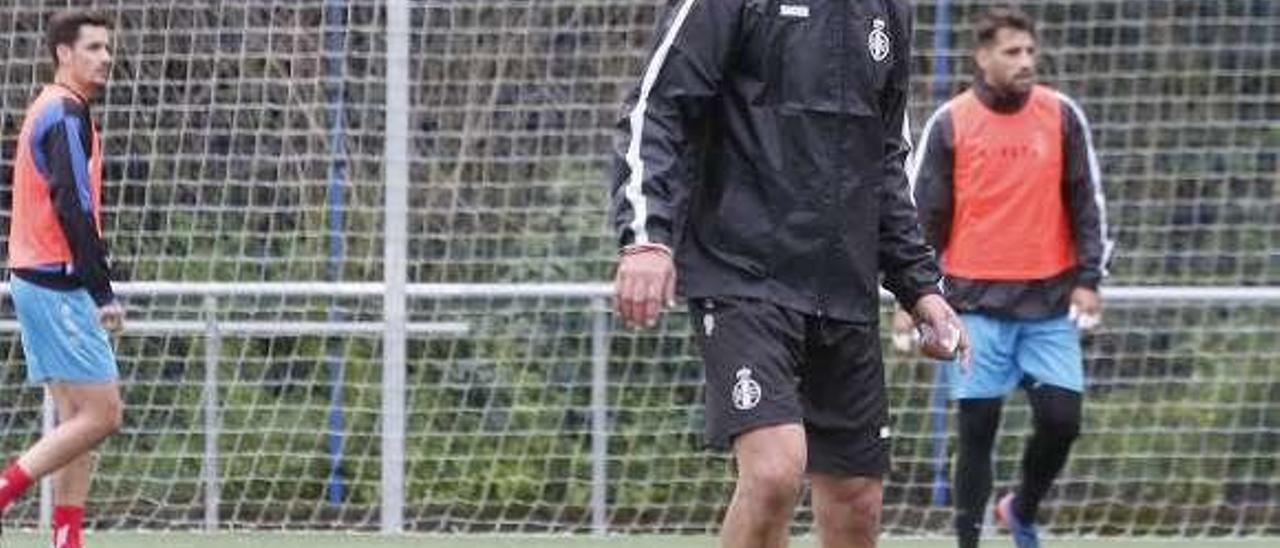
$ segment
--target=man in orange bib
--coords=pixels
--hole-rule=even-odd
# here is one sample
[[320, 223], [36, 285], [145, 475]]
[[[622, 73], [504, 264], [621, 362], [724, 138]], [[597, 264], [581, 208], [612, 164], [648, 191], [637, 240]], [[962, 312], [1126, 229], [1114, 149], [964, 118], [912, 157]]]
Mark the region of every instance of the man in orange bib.
[[[992, 489], [992, 452], [1004, 397], [1017, 386], [1024, 387], [1033, 412], [1035, 430], [1024, 451], [1019, 487], [999, 500], [996, 515], [1010, 530], [1019, 548], [1039, 547], [1036, 519], [1039, 504], [1066, 463], [1068, 452], [1079, 433], [1084, 382], [1079, 330], [1093, 327], [1100, 320], [1099, 286], [1111, 247], [1107, 241], [1100, 171], [1090, 140], [1089, 127], [1082, 110], [1066, 95], [1035, 82], [1036, 36], [1033, 20], [1020, 11], [997, 7], [984, 15], [978, 23], [975, 57], [979, 71], [972, 88], [944, 104], [926, 123], [914, 172], [915, 197], [927, 239], [940, 254], [947, 300], [959, 313], [973, 341], [971, 372], [952, 370], [952, 395], [959, 405], [959, 447], [955, 476], [955, 527], [961, 548], [977, 547], [985, 508]], [[909, 321], [898, 321], [899, 330], [909, 326]]]
[[56, 66], [54, 82], [43, 89], [28, 109], [19, 138], [13, 180], [12, 220], [8, 243], [11, 290], [21, 334], [29, 382], [45, 384], [56, 405], [59, 424], [0, 473], [0, 515], [41, 476], [54, 474], [54, 548], [81, 548], [81, 521], [90, 484], [91, 450], [121, 426], [123, 406], [117, 382], [117, 366], [107, 333], [122, 328], [125, 311], [112, 292], [106, 249], [101, 236], [101, 148], [96, 125], [90, 115], [89, 101], [105, 88], [110, 70], [109, 19], [80, 10], [57, 13], [49, 23], [48, 46]]

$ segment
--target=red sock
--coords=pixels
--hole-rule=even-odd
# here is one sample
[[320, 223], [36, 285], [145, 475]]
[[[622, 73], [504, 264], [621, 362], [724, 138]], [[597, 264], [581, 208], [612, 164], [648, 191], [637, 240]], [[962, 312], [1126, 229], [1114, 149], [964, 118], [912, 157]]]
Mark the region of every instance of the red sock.
[[0, 514], [32, 484], [32, 478], [14, 461], [0, 475]]
[[53, 548], [82, 548], [82, 523], [84, 511], [83, 507], [58, 505], [54, 507], [53, 520]]

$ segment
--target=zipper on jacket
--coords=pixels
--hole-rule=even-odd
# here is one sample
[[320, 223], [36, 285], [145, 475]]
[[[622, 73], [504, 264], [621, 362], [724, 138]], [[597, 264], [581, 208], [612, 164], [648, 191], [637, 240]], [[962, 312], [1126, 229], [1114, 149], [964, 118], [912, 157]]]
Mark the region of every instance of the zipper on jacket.
[[[852, 76], [852, 71], [849, 38], [850, 13], [851, 8], [848, 0], [836, 0], [829, 8], [835, 11], [836, 41], [837, 51], [831, 53], [838, 68], [838, 85], [837, 108], [842, 109], [849, 101], [849, 80]], [[848, 163], [849, 141], [847, 135], [843, 138], [837, 137], [831, 141], [835, 159], [839, 159], [836, 163], [837, 179], [823, 186], [822, 206], [825, 210], [823, 217], [834, 220], [839, 217], [839, 199], [844, 181], [849, 175]], [[839, 257], [840, 237], [837, 222], [828, 228], [827, 245], [831, 251], [822, 259], [819, 270], [818, 288], [828, 288], [829, 275], [832, 270], [830, 263], [833, 257]], [[830, 297], [820, 291], [815, 294], [817, 308], [816, 315], [820, 322], [827, 317]]]
[[849, 60], [850, 61], [848, 36], [849, 14], [850, 7], [846, 1], [840, 0], [836, 6], [836, 10], [839, 15], [837, 26], [839, 32], [838, 41], [839, 51], [835, 52], [840, 69], [839, 79], [840, 83], [837, 109], [841, 109], [848, 105], [848, 80], [850, 76]]

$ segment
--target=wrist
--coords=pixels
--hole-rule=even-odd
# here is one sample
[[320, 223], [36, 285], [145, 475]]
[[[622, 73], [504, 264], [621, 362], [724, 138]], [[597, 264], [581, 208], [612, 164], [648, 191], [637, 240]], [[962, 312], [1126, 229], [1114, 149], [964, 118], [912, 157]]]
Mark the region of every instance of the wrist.
[[1077, 284], [1073, 289], [1073, 293], [1076, 292], [1082, 292], [1080, 291], [1096, 294], [1099, 292], [1097, 286], [1093, 286], [1081, 285]]
[[100, 308], [117, 303], [116, 295], [109, 289], [108, 290], [91, 292], [91, 296], [97, 306]]
[[925, 305], [934, 297], [938, 299], [942, 299], [941, 294], [935, 290], [936, 291], [925, 291], [919, 294], [919, 296], [908, 310], [914, 315], [919, 315], [921, 311], [921, 307]]
[[1086, 272], [1080, 274], [1076, 277], [1075, 284], [1076, 288], [1080, 288], [1097, 291], [1101, 281], [1101, 276]]
[[621, 256], [627, 256], [641, 253], [652, 252], [658, 252], [664, 254], [670, 258], [673, 254], [671, 248], [661, 243], [650, 242], [646, 243], [635, 243], [624, 246], [620, 251]]

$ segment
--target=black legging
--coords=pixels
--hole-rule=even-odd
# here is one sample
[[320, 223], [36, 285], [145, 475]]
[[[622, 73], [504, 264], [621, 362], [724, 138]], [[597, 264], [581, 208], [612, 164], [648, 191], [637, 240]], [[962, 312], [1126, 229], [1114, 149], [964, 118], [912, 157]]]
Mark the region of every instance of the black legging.
[[[1073, 441], [1078, 437], [1080, 429], [1082, 399], [1079, 393], [1048, 385], [1031, 385], [1026, 390], [1033, 415], [1033, 433], [1025, 448], [1021, 465], [1022, 476], [1014, 510], [1019, 519], [1034, 522], [1040, 502], [1065, 464]], [[960, 548], [972, 548], [977, 546], [986, 504], [990, 497], [992, 488], [992, 452], [1001, 414], [1003, 399], [960, 399], [958, 416], [959, 446], [954, 479], [955, 505], [955, 527]]]

